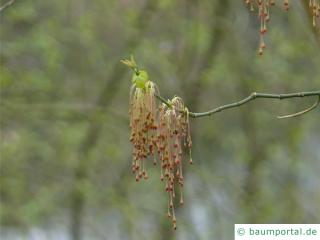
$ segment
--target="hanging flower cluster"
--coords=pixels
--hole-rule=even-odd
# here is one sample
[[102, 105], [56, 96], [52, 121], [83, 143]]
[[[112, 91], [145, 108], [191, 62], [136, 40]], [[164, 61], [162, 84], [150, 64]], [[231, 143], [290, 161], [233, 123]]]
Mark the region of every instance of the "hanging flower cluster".
[[[154, 149], [156, 148], [157, 138], [157, 124], [156, 120], [157, 114], [157, 109], [156, 104], [155, 95], [158, 91], [156, 84], [150, 81], [146, 81], [144, 88], [137, 87], [136, 83], [132, 86], [130, 94], [130, 123], [131, 133], [130, 140], [132, 143], [134, 148], [133, 149], [132, 170], [136, 175], [136, 181], [139, 181], [143, 176], [145, 180], [148, 178], [146, 166], [146, 160], [149, 155], [154, 155]], [[144, 72], [140, 72], [141, 76]]]
[[[276, 2], [275, 0], [245, 0], [246, 5], [251, 9], [249, 10], [254, 11], [256, 7], [258, 10], [258, 17], [260, 21], [260, 40], [258, 53], [259, 55], [263, 55], [264, 50], [266, 47], [265, 40], [264, 42], [264, 37], [267, 32], [267, 24], [270, 20], [270, 11], [272, 6], [275, 6]], [[309, 6], [312, 12], [313, 18], [313, 26], [316, 26], [316, 17], [319, 17], [320, 13], [320, 7], [319, 3], [316, 2], [319, 0], [309, 0]], [[289, 4], [289, 0], [282, 0], [284, 10], [288, 11], [290, 7]]]
[[189, 148], [190, 156], [189, 164], [192, 164], [191, 151], [192, 143], [190, 134], [189, 117], [188, 111], [185, 107], [182, 99], [175, 96], [172, 100], [162, 104], [158, 107], [155, 96], [159, 96], [159, 92], [158, 88], [154, 82], [150, 81], [146, 71], [139, 70], [132, 56], [130, 60], [123, 60], [122, 62], [134, 70], [132, 82], [133, 82], [130, 93], [130, 123], [131, 133], [130, 140], [133, 146], [132, 159], [132, 170], [138, 183], [141, 178], [148, 179], [147, 168], [147, 162], [151, 157], [155, 166], [157, 163], [157, 156], [160, 162], [160, 179], [165, 182], [165, 190], [168, 195], [168, 210], [167, 215], [172, 221], [174, 230], [176, 227], [176, 218], [174, 210], [174, 204], [178, 188], [180, 195], [180, 204], [183, 205], [183, 189], [184, 181], [182, 169], [183, 153], [183, 147]]
[[176, 186], [179, 186], [180, 198], [180, 205], [183, 205], [183, 189], [184, 181], [182, 167], [182, 145], [188, 148], [190, 152], [190, 158], [189, 163], [192, 164], [191, 151], [192, 143], [190, 134], [190, 130], [188, 112], [181, 112], [181, 109], [185, 109], [182, 98], [174, 97], [171, 101], [171, 107], [169, 107], [165, 104], [162, 104], [159, 109], [159, 120], [158, 143], [158, 153], [161, 164], [161, 181], [165, 181], [165, 189], [168, 194], [168, 217], [172, 219], [174, 229], [176, 229], [176, 219], [174, 209], [174, 200], [176, 196]]
[[[254, 10], [256, 6], [258, 9], [258, 15], [260, 22], [260, 40], [258, 54], [262, 55], [266, 46], [264, 39], [264, 37], [267, 32], [267, 24], [270, 20], [270, 8], [275, 5], [275, 0], [245, 0], [245, 3], [249, 6], [251, 11], [255, 11]], [[287, 0], [283, 0], [283, 5], [285, 10], [288, 11], [289, 9], [289, 1]]]

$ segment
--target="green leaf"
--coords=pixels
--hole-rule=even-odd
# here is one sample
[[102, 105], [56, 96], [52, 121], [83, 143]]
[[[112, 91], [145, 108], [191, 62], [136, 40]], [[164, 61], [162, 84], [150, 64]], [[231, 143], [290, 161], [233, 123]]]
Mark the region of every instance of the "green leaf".
[[135, 73], [133, 74], [132, 81], [138, 88], [145, 88], [145, 85], [148, 80], [149, 82], [149, 77], [147, 72], [143, 70], [141, 70], [140, 69], [139, 74]]

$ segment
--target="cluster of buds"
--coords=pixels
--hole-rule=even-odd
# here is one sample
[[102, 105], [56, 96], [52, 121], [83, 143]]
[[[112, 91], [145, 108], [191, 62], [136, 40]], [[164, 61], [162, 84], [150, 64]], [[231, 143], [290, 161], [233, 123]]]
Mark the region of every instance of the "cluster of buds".
[[131, 133], [130, 140], [133, 146], [132, 161], [132, 170], [135, 175], [136, 182], [143, 178], [148, 180], [147, 167], [147, 162], [151, 157], [155, 166], [157, 163], [156, 157], [158, 156], [160, 163], [161, 174], [160, 179], [165, 182], [165, 190], [168, 195], [168, 216], [172, 221], [174, 230], [176, 227], [176, 218], [174, 210], [174, 205], [177, 193], [175, 189], [179, 189], [180, 197], [180, 204], [183, 205], [183, 189], [184, 181], [182, 169], [182, 163], [183, 147], [188, 148], [190, 155], [189, 163], [192, 164], [191, 151], [192, 143], [190, 134], [189, 115], [188, 111], [185, 107], [182, 99], [178, 97], [174, 97], [171, 101], [167, 100], [166, 104], [157, 105], [156, 98], [159, 94], [158, 88], [154, 82], [150, 81], [146, 71], [139, 70], [132, 56], [131, 60], [123, 60], [122, 62], [134, 70], [132, 81], [133, 84], [130, 93], [130, 123]]
[[174, 200], [176, 196], [176, 188], [179, 187], [180, 197], [180, 205], [183, 205], [183, 190], [184, 180], [182, 168], [182, 146], [187, 147], [190, 152], [190, 158], [189, 163], [192, 164], [191, 151], [192, 143], [190, 133], [188, 111], [180, 111], [185, 109], [182, 99], [178, 97], [174, 97], [171, 101], [171, 105], [169, 108], [166, 104], [162, 104], [159, 109], [159, 120], [158, 143], [158, 153], [161, 164], [161, 181], [165, 181], [165, 189], [168, 194], [168, 217], [172, 219], [174, 229], [176, 229], [176, 219], [174, 209]]
[[316, 24], [316, 18], [319, 18], [320, 16], [320, 3], [315, 0], [309, 0], [309, 6], [312, 13], [313, 21], [313, 25], [315, 28]]
[[[267, 31], [267, 24], [270, 20], [270, 8], [276, 4], [276, 0], [245, 0], [246, 5], [249, 6], [250, 10], [253, 11], [255, 10], [255, 6], [258, 10], [258, 17], [260, 21], [260, 40], [258, 53], [259, 55], [263, 55], [264, 50], [266, 47], [265, 40], [264, 42], [264, 37]], [[309, 5], [312, 12], [313, 18], [313, 26], [317, 25], [316, 24], [316, 17], [319, 17], [320, 11], [320, 7], [319, 3], [316, 2], [319, 0], [309, 0]], [[289, 4], [289, 0], [282, 0], [284, 10], [288, 11], [290, 7]]]

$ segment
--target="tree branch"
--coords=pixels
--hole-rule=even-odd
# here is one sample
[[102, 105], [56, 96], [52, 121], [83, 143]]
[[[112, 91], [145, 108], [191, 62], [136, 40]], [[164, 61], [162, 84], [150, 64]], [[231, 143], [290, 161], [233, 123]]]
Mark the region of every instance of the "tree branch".
[[15, 1], [16, 0], [11, 0], [1, 6], [0, 7], [0, 12], [1, 12], [6, 8], [12, 5]]
[[[245, 104], [258, 98], [269, 98], [283, 100], [281, 99], [296, 98], [309, 97], [314, 96], [318, 96], [318, 100], [309, 108], [300, 112], [289, 115], [277, 117], [281, 119], [285, 118], [294, 117], [307, 113], [314, 109], [319, 105], [320, 101], [320, 91], [312, 91], [310, 92], [303, 92], [284, 94], [258, 93], [254, 92], [249, 95], [249, 96], [237, 102], [232, 103], [221, 106], [206, 112], [198, 112], [200, 113], [192, 112], [188, 112], [190, 117], [195, 118], [207, 116], [211, 116], [213, 114], [223, 111], [227, 109], [238, 107]], [[171, 107], [171, 104], [162, 97], [158, 95], [155, 96], [162, 102]], [[180, 110], [183, 111], [185, 110]]]
[[320, 96], [318, 96], [318, 98], [316, 102], [310, 107], [309, 108], [299, 112], [292, 114], [283, 116], [279, 116], [276, 118], [280, 119], [289, 118], [299, 116], [309, 112], [316, 108], [319, 105], [320, 101]]

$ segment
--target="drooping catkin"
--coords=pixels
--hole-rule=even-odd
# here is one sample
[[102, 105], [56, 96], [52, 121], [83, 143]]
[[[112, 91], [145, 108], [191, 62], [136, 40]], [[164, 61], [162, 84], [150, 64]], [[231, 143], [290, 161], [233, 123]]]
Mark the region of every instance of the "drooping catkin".
[[[254, 11], [256, 8], [258, 11], [258, 16], [260, 23], [260, 29], [259, 33], [260, 37], [260, 41], [259, 45], [258, 52], [259, 55], [263, 55], [264, 51], [266, 47], [265, 41], [264, 39], [268, 29], [267, 26], [271, 18], [271, 8], [276, 5], [276, 0], [244, 0], [246, 5], [249, 6], [250, 11]], [[320, 7], [319, 0], [309, 0], [309, 6], [312, 16], [312, 23], [315, 28], [317, 20], [319, 18], [320, 14]], [[288, 11], [290, 7], [289, 0], [280, 0], [278, 1], [282, 1], [283, 10]]]
[[[179, 203], [183, 205], [183, 187], [184, 183], [183, 170], [183, 148], [185, 144], [191, 154], [192, 145], [190, 133], [190, 129], [189, 118], [182, 99], [178, 97], [174, 97], [170, 102], [171, 105], [161, 104], [157, 107], [155, 96], [159, 92], [156, 84], [151, 81], [146, 81], [144, 88], [137, 87], [134, 83], [130, 93], [130, 123], [131, 133], [130, 140], [133, 146], [132, 159], [132, 170], [136, 177], [136, 182], [142, 178], [147, 179], [147, 159], [151, 157], [155, 165], [156, 161], [155, 158], [158, 157], [160, 165], [160, 180], [165, 182], [165, 191], [168, 196], [168, 211], [167, 215], [171, 219], [174, 229], [176, 229], [176, 218], [174, 210], [175, 197], [179, 194]], [[191, 156], [190, 157], [190, 163], [192, 163]]]

